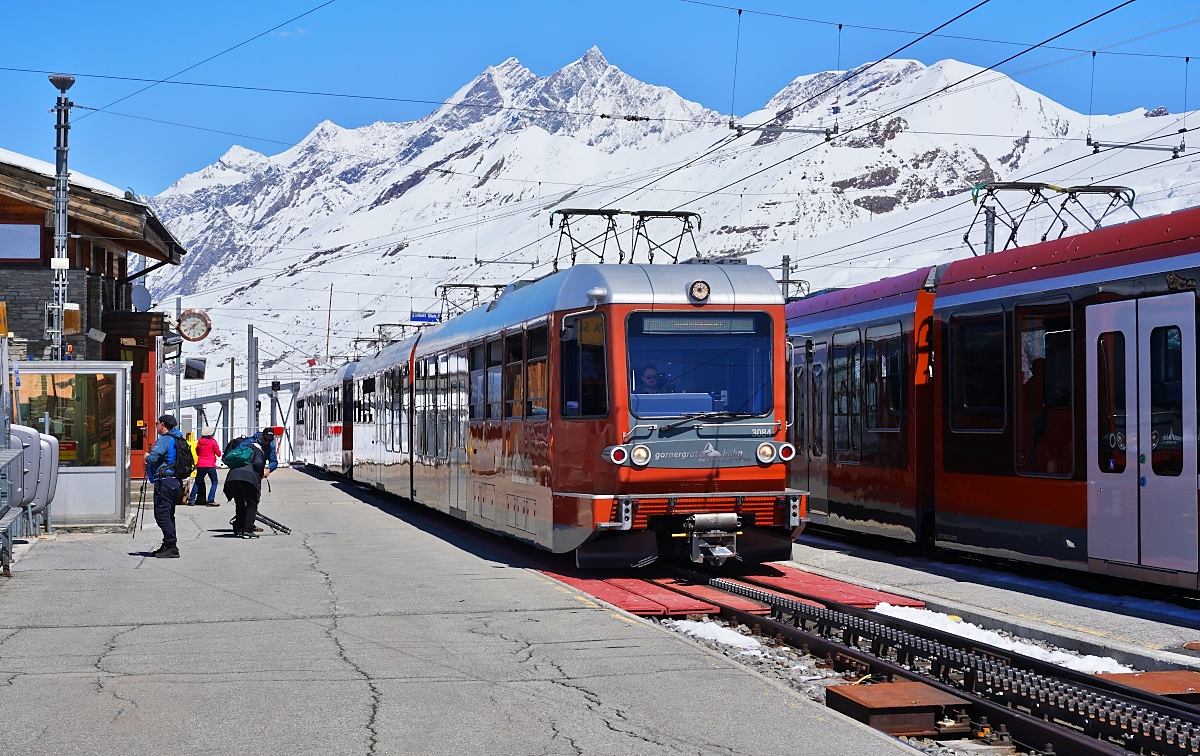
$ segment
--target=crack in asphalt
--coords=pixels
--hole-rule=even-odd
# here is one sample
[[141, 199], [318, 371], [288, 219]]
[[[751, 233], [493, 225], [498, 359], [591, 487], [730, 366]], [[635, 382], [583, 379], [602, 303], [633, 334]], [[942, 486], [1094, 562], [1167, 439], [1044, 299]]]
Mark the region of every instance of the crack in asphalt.
[[[515, 646], [512, 653], [519, 664], [531, 664], [539, 680], [560, 686], [576, 694], [582, 694], [587, 710], [599, 719], [610, 732], [678, 752], [689, 752], [672, 743], [652, 737], [639, 731], [637, 726], [619, 707], [606, 705], [600, 695], [578, 684], [582, 678], [570, 676], [558, 661], [550, 658], [535, 659], [535, 645], [527, 639], [508, 635], [503, 629], [493, 627], [493, 619], [484, 619], [481, 625], [469, 628], [468, 632], [502, 640]], [[551, 740], [561, 739], [569, 743], [578, 755], [583, 751], [576, 741], [560, 729], [556, 721], [540, 720], [550, 726], [552, 734]], [[548, 667], [556, 674], [547, 676], [543, 670]]]
[[333, 642], [339, 657], [355, 674], [367, 684], [370, 695], [370, 709], [366, 727], [368, 738], [368, 755], [376, 754], [379, 744], [379, 734], [377, 726], [377, 720], [381, 703], [382, 693], [372, 676], [350, 657], [338, 634], [340, 617], [336, 590], [329, 572], [321, 568], [319, 558], [309, 541], [310, 535], [306, 533], [301, 542], [310, 557], [309, 568], [320, 576], [328, 593], [332, 623], [325, 629], [325, 636]]
[[[104, 662], [116, 649], [119, 639], [124, 635], [139, 629], [139, 625], [132, 625], [116, 632], [109, 638], [93, 665], [98, 673], [95, 685], [95, 693], [100, 694], [107, 693], [117, 700], [138, 709], [136, 701], [121, 695], [109, 683], [113, 678], [124, 677], [124, 674], [109, 670], [104, 668]], [[122, 704], [109, 722], [115, 722], [128, 708]]]

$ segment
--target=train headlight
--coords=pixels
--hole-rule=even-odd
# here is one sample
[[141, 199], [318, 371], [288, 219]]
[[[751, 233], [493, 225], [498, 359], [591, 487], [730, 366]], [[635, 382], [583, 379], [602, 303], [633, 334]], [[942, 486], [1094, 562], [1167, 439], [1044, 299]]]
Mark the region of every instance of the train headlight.
[[633, 464], [639, 466], [644, 466], [650, 461], [651, 455], [650, 449], [645, 445], [640, 444], [633, 447], [630, 453], [630, 459]]
[[775, 458], [777, 453], [774, 444], [768, 442], [764, 442], [759, 444], [756, 450], [756, 455], [759, 461], [763, 463], [771, 463]]
[[610, 462], [617, 465], [622, 465], [629, 459], [629, 453], [623, 446], [616, 446], [607, 451], [607, 455]]
[[699, 302], [703, 302], [707, 300], [712, 292], [709, 284], [702, 280], [696, 280], [690, 284], [688, 292], [690, 297], [694, 300]]
[[778, 454], [780, 459], [785, 462], [790, 461], [795, 455], [795, 447], [789, 443], [783, 443], [778, 450]]

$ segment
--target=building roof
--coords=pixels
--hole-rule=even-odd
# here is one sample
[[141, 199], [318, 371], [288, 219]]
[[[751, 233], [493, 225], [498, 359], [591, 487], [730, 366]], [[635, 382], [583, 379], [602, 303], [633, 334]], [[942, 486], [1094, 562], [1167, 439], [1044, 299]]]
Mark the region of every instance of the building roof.
[[[152, 259], [179, 264], [186, 250], [166, 227], [149, 206], [135, 197], [99, 180], [70, 171], [68, 216], [72, 222], [86, 224], [99, 233], [97, 237], [112, 246], [125, 249]], [[0, 196], [49, 211], [53, 210], [53, 181], [56, 170], [53, 164], [0, 148]]]

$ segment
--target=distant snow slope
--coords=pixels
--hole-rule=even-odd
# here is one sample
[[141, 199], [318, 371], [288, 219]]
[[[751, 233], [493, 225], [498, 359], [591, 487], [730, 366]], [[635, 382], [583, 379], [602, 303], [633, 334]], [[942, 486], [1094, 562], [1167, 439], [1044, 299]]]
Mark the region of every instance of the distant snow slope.
[[[474, 107], [443, 106], [415, 123], [377, 123], [351, 131], [323, 121], [298, 145], [271, 157], [234, 145], [217, 163], [184, 177], [153, 200], [154, 207], [190, 250], [184, 265], [156, 275], [150, 283], [159, 302], [182, 293], [186, 306], [209, 309], [215, 334], [198, 349], [218, 359], [244, 355], [247, 322], [263, 330], [268, 369], [287, 370], [324, 355], [328, 317], [331, 354], [349, 354], [356, 336], [372, 336], [377, 325], [407, 321], [411, 310], [437, 310], [434, 286], [443, 282], [499, 283], [546, 274], [557, 244], [548, 214], [561, 206], [695, 210], [704, 218], [697, 242], [702, 255], [748, 254], [751, 262], [775, 266], [788, 253], [814, 288], [858, 282], [969, 254], [960, 237], [973, 209], [965, 191], [983, 181], [1027, 177], [1060, 183], [1119, 182], [1137, 188], [1139, 211], [1150, 214], [1195, 204], [1197, 175], [1190, 156], [1119, 176], [1169, 157], [1169, 153], [1124, 150], [1092, 156], [1084, 141], [1090, 120], [994, 72], [893, 113], [980, 70], [951, 59], [929, 66], [910, 60], [888, 60], [822, 95], [839, 77], [832, 72], [800, 76], [743, 122], [840, 129], [835, 139], [804, 133], [752, 132], [737, 140], [723, 116], [621, 72], [594, 49], [551, 76], [538, 77], [513, 58], [489, 68], [451, 98]], [[1179, 116], [1148, 118], [1140, 111], [1090, 118], [1091, 133], [1104, 140], [1136, 140], [1160, 132], [1163, 143], [1178, 143]], [[632, 196], [622, 195], [724, 143], [718, 150]], [[620, 243], [629, 249], [627, 220]], [[907, 229], [871, 238], [908, 222]], [[629, 122], [626, 115], [656, 119]], [[662, 221], [663, 236], [675, 230]]]

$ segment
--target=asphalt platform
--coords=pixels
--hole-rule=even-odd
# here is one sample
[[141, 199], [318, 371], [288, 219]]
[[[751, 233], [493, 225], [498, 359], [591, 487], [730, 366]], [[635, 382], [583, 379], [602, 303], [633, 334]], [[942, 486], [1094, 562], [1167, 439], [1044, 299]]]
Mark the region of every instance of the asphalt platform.
[[13, 566], [13, 576], [0, 586], [0, 753], [111, 754], [147, 753], [496, 754], [915, 754], [909, 747], [841, 716], [679, 635], [609, 608], [517, 562], [509, 549], [492, 549], [440, 515], [346, 485], [281, 468], [273, 477], [261, 511], [293, 528], [290, 536], [266, 533], [251, 542], [230, 537], [231, 506], [178, 508], [181, 559], [146, 558], [161, 540], [152, 522], [133, 539], [126, 535], [76, 534], [38, 542]]

